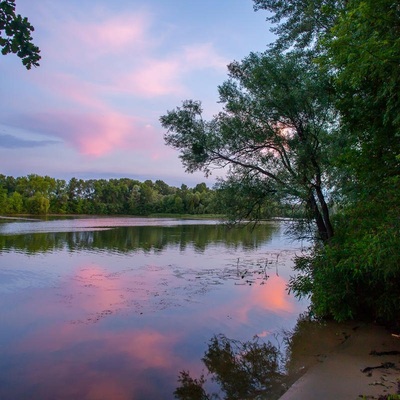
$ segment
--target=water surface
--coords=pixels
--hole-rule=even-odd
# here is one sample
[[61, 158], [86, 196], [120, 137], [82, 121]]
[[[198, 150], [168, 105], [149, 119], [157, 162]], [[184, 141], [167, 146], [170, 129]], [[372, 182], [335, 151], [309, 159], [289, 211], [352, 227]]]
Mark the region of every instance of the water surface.
[[300, 252], [300, 244], [285, 239], [283, 222], [266, 223], [255, 228], [229, 229], [216, 221], [128, 218], [81, 218], [47, 221], [17, 221], [0, 223], [0, 399], [172, 399], [180, 370], [189, 370], [196, 376], [205, 368], [201, 361], [212, 335], [221, 334], [236, 340], [249, 340], [256, 335], [264, 340], [276, 340], [277, 333], [294, 327], [298, 316], [306, 307], [305, 302], [299, 302], [287, 294], [286, 285], [291, 273], [293, 255]]

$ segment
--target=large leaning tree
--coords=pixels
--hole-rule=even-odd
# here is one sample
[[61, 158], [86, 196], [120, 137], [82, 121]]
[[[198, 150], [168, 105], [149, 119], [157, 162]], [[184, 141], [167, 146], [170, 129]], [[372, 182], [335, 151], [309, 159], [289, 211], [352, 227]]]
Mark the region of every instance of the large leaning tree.
[[39, 61], [41, 57], [39, 48], [33, 44], [31, 33], [35, 30], [26, 17], [22, 17], [20, 14], [16, 14], [15, 8], [16, 8], [15, 0], [4, 0], [0, 2], [0, 44], [1, 52], [4, 56], [10, 53], [15, 53], [21, 59], [23, 64], [27, 69], [31, 69], [32, 66], [39, 67]]
[[162, 126], [166, 129], [165, 140], [166, 144], [180, 151], [180, 157], [188, 173], [198, 170], [209, 173], [212, 168], [229, 168], [224, 184], [228, 186], [239, 183], [238, 187], [244, 187], [259, 194], [265, 202], [270, 198], [282, 198], [301, 201], [316, 225], [317, 237], [326, 243], [333, 235], [327, 197], [329, 190], [327, 186], [329, 170], [327, 152], [324, 148], [336, 125], [336, 117], [332, 104], [329, 81], [307, 54], [298, 52], [281, 54], [273, 50], [260, 54], [252, 53], [241, 62], [233, 62], [228, 66], [229, 79], [219, 87], [220, 101], [223, 105], [223, 110], [208, 121], [202, 118], [201, 102], [189, 100], [160, 118]]

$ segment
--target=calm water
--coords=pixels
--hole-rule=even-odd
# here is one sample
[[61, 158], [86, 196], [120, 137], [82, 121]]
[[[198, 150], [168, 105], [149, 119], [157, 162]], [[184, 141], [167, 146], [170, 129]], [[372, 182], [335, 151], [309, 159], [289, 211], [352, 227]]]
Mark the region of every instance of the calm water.
[[180, 370], [188, 370], [197, 377], [205, 368], [201, 360], [213, 335], [222, 334], [229, 338], [245, 341], [257, 335], [263, 340], [275, 341], [277, 332], [294, 327], [298, 316], [308, 306], [287, 294], [286, 285], [291, 274], [292, 260], [295, 253], [300, 253], [300, 244], [285, 240], [283, 222], [268, 223], [253, 229], [229, 229], [214, 221], [200, 221], [164, 219], [108, 218], [84, 218], [46, 221], [7, 221], [0, 224], [0, 399], [85, 399], [89, 400], [110, 399], [172, 399]]

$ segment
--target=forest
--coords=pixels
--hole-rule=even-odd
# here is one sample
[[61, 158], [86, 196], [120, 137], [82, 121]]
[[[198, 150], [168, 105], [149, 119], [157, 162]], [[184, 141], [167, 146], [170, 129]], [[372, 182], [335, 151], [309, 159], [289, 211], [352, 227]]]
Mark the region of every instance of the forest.
[[0, 214], [4, 215], [23, 214], [43, 215], [52, 214], [125, 215], [144, 216], [152, 214], [212, 214], [219, 213], [221, 207], [216, 200], [215, 191], [208, 188], [205, 183], [201, 183], [192, 188], [182, 184], [180, 188], [170, 186], [161, 180], [139, 182], [141, 181], [126, 178], [116, 179], [93, 179], [85, 180], [73, 178], [68, 181], [34, 174], [21, 177], [16, 177], [0, 175]]

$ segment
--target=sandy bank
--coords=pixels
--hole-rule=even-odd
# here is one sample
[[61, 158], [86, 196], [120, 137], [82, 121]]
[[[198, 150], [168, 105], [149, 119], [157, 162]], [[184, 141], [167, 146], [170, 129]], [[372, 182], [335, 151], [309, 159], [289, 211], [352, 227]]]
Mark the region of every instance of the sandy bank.
[[393, 336], [391, 332], [379, 326], [360, 323], [349, 323], [347, 324], [332, 324], [316, 330], [298, 342], [298, 347], [293, 350], [298, 353], [302, 353], [303, 357], [295, 357], [297, 365], [291, 365], [292, 370], [303, 371], [304, 373], [279, 400], [337, 400], [378, 399], [381, 395], [395, 394], [399, 388], [400, 380], [400, 338]]

